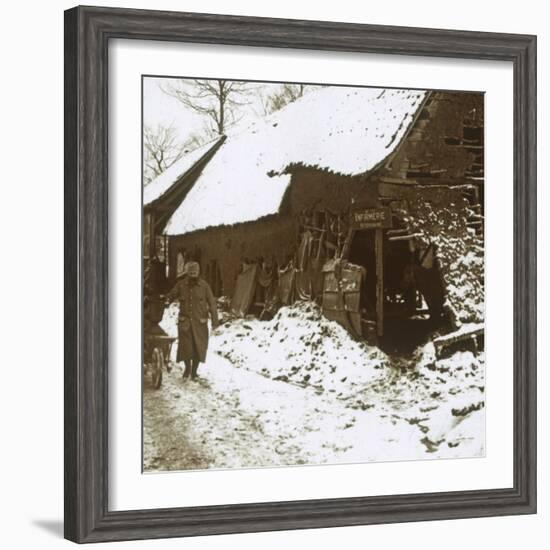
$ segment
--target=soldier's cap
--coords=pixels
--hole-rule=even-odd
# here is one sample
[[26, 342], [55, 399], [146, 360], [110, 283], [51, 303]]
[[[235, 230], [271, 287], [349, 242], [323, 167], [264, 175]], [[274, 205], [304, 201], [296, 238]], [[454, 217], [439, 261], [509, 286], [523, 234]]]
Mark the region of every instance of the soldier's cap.
[[185, 272], [189, 273], [187, 272], [194, 270], [200, 270], [200, 266], [198, 262], [193, 261], [189, 261], [185, 266]]

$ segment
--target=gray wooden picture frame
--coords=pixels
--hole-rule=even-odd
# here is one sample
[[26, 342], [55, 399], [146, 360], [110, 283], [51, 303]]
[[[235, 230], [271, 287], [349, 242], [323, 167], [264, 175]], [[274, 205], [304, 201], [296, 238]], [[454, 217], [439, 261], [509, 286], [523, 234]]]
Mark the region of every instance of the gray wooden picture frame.
[[[77, 7], [65, 12], [65, 383], [65, 432], [65, 537], [76, 542], [88, 542], [233, 533], [536, 513], [536, 36], [353, 24], [90, 7]], [[358, 52], [512, 61], [514, 74], [514, 358], [513, 488], [418, 494], [123, 511], [108, 511], [108, 265], [108, 44], [113, 38]]]

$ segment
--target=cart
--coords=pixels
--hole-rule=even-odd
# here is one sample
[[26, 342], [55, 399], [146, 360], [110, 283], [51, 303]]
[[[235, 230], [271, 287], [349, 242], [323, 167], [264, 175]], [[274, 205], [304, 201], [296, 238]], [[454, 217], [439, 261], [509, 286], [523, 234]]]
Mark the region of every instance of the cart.
[[150, 374], [153, 387], [157, 389], [161, 387], [164, 367], [170, 373], [171, 367], [170, 359], [172, 344], [176, 339], [165, 334], [156, 334], [146, 333], [144, 336], [144, 375]]
[[147, 298], [144, 303], [144, 343], [143, 366], [144, 376], [150, 375], [153, 387], [157, 389], [161, 387], [164, 367], [169, 373], [171, 370], [171, 352], [172, 346], [176, 338], [168, 336], [164, 330], [159, 325], [163, 315], [165, 306], [162, 296], [156, 299]]

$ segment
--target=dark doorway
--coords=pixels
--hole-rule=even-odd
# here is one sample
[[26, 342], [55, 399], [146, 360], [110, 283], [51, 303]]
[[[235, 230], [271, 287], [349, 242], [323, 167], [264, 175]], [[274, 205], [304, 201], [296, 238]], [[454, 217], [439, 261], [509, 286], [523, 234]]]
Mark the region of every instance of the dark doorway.
[[[431, 332], [441, 327], [444, 321], [440, 310], [433, 312], [434, 307], [428, 309], [428, 304], [433, 304], [432, 294], [435, 289], [436, 267], [426, 270], [421, 266], [422, 252], [414, 249], [406, 238], [396, 239], [385, 233], [383, 240], [383, 335], [378, 338], [378, 345], [388, 353], [409, 354], [425, 341]], [[350, 262], [365, 267], [366, 275], [361, 292], [361, 300], [362, 318], [372, 322], [377, 321], [377, 287], [375, 230], [362, 230], [356, 232], [352, 241], [348, 258]]]
[[352, 241], [348, 258], [351, 263], [364, 267], [366, 271], [366, 276], [361, 289], [361, 303], [362, 317], [375, 321], [376, 317], [376, 267], [375, 244], [375, 230], [362, 230], [356, 232]]
[[432, 245], [420, 247], [417, 243], [408, 239], [389, 236], [386, 242], [384, 261], [386, 277], [385, 282], [385, 333], [379, 344], [387, 353], [410, 354], [419, 346], [426, 342], [432, 332], [442, 327], [445, 322], [443, 314], [444, 291], [443, 284], [436, 259], [436, 248]]

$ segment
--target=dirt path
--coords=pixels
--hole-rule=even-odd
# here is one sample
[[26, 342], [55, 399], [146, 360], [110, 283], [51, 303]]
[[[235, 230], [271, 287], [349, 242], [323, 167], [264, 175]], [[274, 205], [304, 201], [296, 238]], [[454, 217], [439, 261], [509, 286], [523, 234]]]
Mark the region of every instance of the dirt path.
[[[179, 367], [165, 374], [161, 390], [153, 390], [147, 383], [144, 394], [144, 470], [149, 471], [159, 471], [216, 468], [258, 467], [267, 465], [304, 464], [305, 460], [301, 455], [299, 447], [288, 444], [289, 434], [274, 434], [264, 429], [270, 420], [262, 417], [261, 411], [254, 407], [242, 407], [242, 393], [255, 393], [260, 403], [267, 400], [274, 393], [261, 388], [258, 395], [257, 389], [259, 376], [252, 373], [241, 373], [237, 380], [224, 376], [219, 380], [220, 371], [218, 363], [216, 369], [203, 365], [201, 369], [202, 378], [197, 382], [183, 381]], [[283, 390], [285, 384], [273, 382]]]
[[150, 386], [146, 386], [144, 392], [143, 440], [144, 444], [143, 466], [145, 471], [201, 469], [208, 468], [211, 462], [208, 451], [203, 444], [194, 437], [189, 416], [178, 412], [177, 400], [181, 397], [180, 393], [168, 388], [174, 387], [169, 374], [165, 373], [165, 384], [163, 390], [155, 390]]

